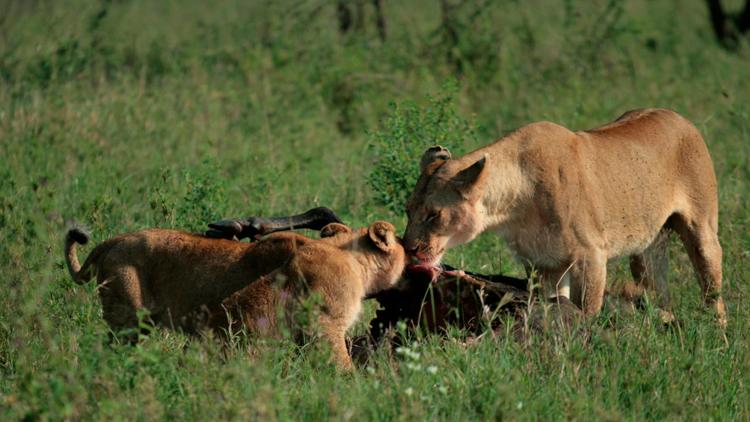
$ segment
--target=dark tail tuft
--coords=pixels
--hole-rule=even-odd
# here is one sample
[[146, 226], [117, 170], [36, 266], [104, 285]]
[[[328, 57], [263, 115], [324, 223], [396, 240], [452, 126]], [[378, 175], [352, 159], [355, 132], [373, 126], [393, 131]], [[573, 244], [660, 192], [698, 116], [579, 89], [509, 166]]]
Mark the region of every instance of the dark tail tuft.
[[83, 245], [87, 244], [90, 239], [90, 233], [83, 228], [79, 227], [74, 227], [68, 230], [67, 236], [75, 242], [79, 244]]
[[[92, 275], [90, 269], [91, 265], [88, 259], [85, 265], [85, 269], [82, 270], [77, 254], [76, 245], [79, 244], [83, 245], [89, 241], [90, 237], [89, 233], [84, 229], [78, 226], [74, 226], [68, 230], [65, 237], [64, 254], [65, 252], [66, 263], [72, 278], [77, 284], [82, 284], [91, 279]], [[96, 256], [96, 248], [89, 257]], [[95, 260], [94, 258], [91, 262], [92, 264]]]

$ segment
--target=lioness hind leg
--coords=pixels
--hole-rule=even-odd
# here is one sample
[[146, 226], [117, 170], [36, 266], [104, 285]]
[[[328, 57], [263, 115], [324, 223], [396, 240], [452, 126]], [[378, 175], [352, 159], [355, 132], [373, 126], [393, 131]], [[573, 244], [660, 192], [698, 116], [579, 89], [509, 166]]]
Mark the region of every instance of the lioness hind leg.
[[671, 308], [670, 299], [667, 281], [669, 265], [667, 249], [669, 237], [669, 233], [667, 229], [662, 229], [653, 242], [646, 249], [642, 254], [634, 255], [630, 257], [630, 270], [635, 282], [638, 287], [653, 290], [657, 296], [657, 305], [661, 308], [667, 310]]
[[714, 311], [720, 326], [726, 326], [727, 321], [725, 306], [721, 296], [722, 280], [722, 249], [719, 243], [716, 229], [706, 221], [698, 222], [692, 222], [677, 214], [672, 220], [673, 227], [678, 233], [685, 247], [695, 271], [702, 293], [703, 304]]

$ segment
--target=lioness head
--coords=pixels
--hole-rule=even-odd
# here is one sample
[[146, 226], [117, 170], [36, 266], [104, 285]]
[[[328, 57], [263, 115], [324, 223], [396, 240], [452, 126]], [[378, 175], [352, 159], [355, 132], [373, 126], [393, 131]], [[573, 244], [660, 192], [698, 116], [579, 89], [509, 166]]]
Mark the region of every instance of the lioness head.
[[420, 163], [421, 174], [406, 206], [408, 223], [404, 237], [404, 246], [417, 267], [433, 267], [437, 265], [447, 248], [468, 242], [478, 235], [484, 229], [479, 203], [481, 199], [480, 188], [485, 175], [487, 155], [467, 163], [463, 160], [452, 160], [448, 149], [437, 146], [429, 149], [424, 153]]

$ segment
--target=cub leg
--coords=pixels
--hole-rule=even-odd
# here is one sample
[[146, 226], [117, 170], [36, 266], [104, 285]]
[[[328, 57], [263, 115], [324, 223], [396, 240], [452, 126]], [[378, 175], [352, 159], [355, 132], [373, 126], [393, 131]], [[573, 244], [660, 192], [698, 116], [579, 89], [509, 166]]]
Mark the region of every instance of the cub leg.
[[[135, 269], [130, 267], [126, 267], [115, 270], [111, 276], [105, 278], [98, 286], [99, 294], [101, 300], [104, 320], [108, 323], [113, 335], [131, 344], [136, 343], [138, 338], [138, 321], [137, 310], [142, 307], [137, 275]], [[129, 331], [120, 335], [121, 330]]]
[[674, 220], [673, 226], [680, 236], [692, 263], [702, 292], [703, 304], [714, 311], [720, 326], [725, 327], [727, 323], [725, 306], [721, 296], [722, 280], [722, 249], [719, 243], [716, 227], [706, 221], [692, 222], [679, 215]]
[[330, 345], [334, 360], [338, 368], [348, 371], [353, 370], [353, 365], [351, 357], [348, 352], [345, 338], [346, 326], [340, 321], [324, 315], [320, 317], [319, 321], [322, 332], [322, 336]]
[[640, 287], [653, 290], [657, 296], [657, 303], [660, 308], [667, 310], [671, 308], [670, 299], [667, 281], [668, 277], [668, 258], [667, 249], [669, 233], [666, 229], [662, 229], [653, 242], [640, 254], [630, 256], [630, 267], [631, 273], [637, 286]]
[[574, 303], [580, 303], [585, 316], [592, 316], [598, 313], [602, 307], [605, 288], [606, 284], [607, 265], [607, 257], [602, 251], [591, 251], [574, 262], [570, 269], [570, 273], [572, 284], [580, 287], [580, 298], [574, 298]]

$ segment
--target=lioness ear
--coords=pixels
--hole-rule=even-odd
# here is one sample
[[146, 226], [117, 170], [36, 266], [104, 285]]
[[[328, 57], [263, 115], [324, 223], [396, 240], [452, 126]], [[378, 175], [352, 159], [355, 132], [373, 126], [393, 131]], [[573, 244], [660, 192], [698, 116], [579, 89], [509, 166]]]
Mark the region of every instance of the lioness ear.
[[420, 170], [423, 174], [428, 166], [437, 160], [441, 160], [445, 161], [451, 159], [451, 153], [447, 149], [439, 145], [431, 147], [425, 151], [421, 159], [420, 164]]
[[480, 178], [483, 174], [485, 169], [488, 156], [486, 154], [470, 166], [460, 171], [457, 175], [453, 177], [452, 182], [462, 189], [468, 188], [474, 185]]
[[369, 226], [368, 233], [370, 240], [380, 249], [387, 252], [396, 242], [395, 227], [390, 223], [382, 221], [378, 221]]
[[349, 227], [343, 224], [339, 223], [329, 223], [321, 229], [320, 234], [320, 238], [326, 238], [335, 236], [339, 234], [346, 233], [350, 233], [353, 231]]

